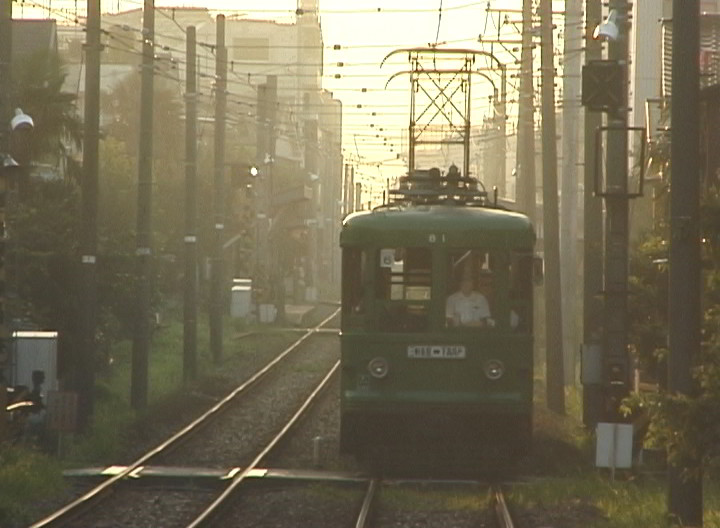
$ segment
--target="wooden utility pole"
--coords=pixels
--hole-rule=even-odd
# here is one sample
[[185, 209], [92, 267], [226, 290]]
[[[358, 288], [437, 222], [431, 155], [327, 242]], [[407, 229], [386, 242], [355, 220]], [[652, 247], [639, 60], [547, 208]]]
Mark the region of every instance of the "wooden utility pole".
[[541, 55], [542, 89], [543, 205], [543, 212], [545, 272], [545, 299], [547, 398], [548, 408], [557, 413], [565, 413], [564, 392], [564, 362], [562, 328], [561, 292], [559, 241], [558, 196], [557, 175], [557, 150], [554, 84], [555, 79], [553, 43], [552, 0], [541, 0], [540, 7], [542, 43]]
[[516, 157], [518, 161], [517, 174], [516, 200], [520, 209], [532, 220], [536, 220], [535, 201], [535, 146], [534, 113], [533, 70], [532, 36], [533, 32], [532, 12], [533, 0], [523, 0], [522, 15], [522, 36], [521, 63], [519, 85], [518, 129], [517, 146], [518, 151]]
[[186, 77], [185, 164], [185, 238], [184, 298], [183, 363], [183, 378], [186, 383], [192, 380], [197, 376], [197, 216], [197, 138], [196, 31], [195, 26], [189, 26], [187, 30], [186, 52], [187, 62]]
[[[700, 352], [701, 340], [701, 244], [699, 198], [700, 192], [699, 75], [700, 23], [698, 0], [673, 0], [672, 39], [671, 157], [672, 167], [670, 208], [669, 299], [669, 338], [668, 389], [671, 394], [694, 395], [696, 391], [691, 371], [694, 356]], [[701, 461], [695, 460], [697, 472], [685, 477], [680, 468], [671, 465], [668, 472], [669, 486], [668, 511], [683, 526], [703, 526], [703, 507]]]
[[223, 274], [223, 244], [225, 215], [224, 210], [225, 139], [227, 96], [226, 90], [227, 84], [227, 50], [225, 46], [225, 15], [218, 15], [216, 19], [216, 67], [214, 161], [214, 198], [213, 202], [214, 218], [214, 229], [213, 250], [211, 262], [211, 276], [209, 309], [210, 347], [214, 363], [220, 363], [223, 353], [223, 329], [224, 301], [223, 289], [224, 283]]
[[148, 392], [148, 361], [151, 337], [150, 319], [152, 283], [152, 231], [151, 224], [152, 194], [153, 122], [154, 76], [154, 0], [145, 0], [143, 12], [143, 53], [141, 71], [141, 88], [139, 149], [138, 162], [138, 200], [136, 244], [137, 280], [136, 317], [132, 351], [131, 388], [131, 403], [134, 409], [143, 409], [147, 406]]
[[97, 227], [98, 205], [100, 91], [101, 29], [100, 0], [88, 0], [87, 4], [86, 61], [83, 152], [82, 207], [80, 242], [80, 278], [78, 282], [80, 286], [80, 319], [81, 337], [77, 364], [78, 368], [77, 379], [79, 402], [78, 417], [79, 430], [85, 430], [89, 425], [93, 414], [94, 400], [95, 363], [97, 315]]

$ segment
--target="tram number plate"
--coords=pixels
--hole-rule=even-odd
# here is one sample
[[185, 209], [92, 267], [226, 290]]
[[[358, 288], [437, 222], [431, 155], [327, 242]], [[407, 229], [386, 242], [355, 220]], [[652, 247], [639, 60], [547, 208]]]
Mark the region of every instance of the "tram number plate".
[[408, 358], [417, 359], [464, 359], [466, 356], [466, 351], [465, 346], [459, 345], [410, 345], [407, 350]]

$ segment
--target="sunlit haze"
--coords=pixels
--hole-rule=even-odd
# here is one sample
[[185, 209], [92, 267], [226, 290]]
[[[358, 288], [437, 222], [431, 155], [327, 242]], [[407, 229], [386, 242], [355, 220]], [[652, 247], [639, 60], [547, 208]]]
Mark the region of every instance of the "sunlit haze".
[[[487, 39], [519, 40], [520, 36], [520, 1], [501, 0], [471, 2], [467, 0], [385, 0], [378, 2], [339, 0], [319, 0], [321, 24], [324, 42], [324, 62], [323, 87], [343, 102], [343, 154], [347, 162], [354, 164], [359, 176], [380, 181], [400, 175], [406, 170], [407, 132], [409, 117], [409, 84], [407, 76], [398, 76], [384, 88], [391, 74], [410, 68], [406, 54], [397, 54], [380, 69], [381, 59], [396, 48], [434, 46], [490, 50], [508, 64], [508, 115], [516, 115], [515, 63], [519, 57], [518, 44], [479, 44], [478, 35], [485, 35]], [[292, 24], [296, 18], [296, 2], [292, 0], [235, 1], [221, 0], [208, 1], [156, 0], [155, 7], [204, 7], [233, 18], [269, 19]], [[13, 10], [16, 18], [56, 18], [59, 24], [71, 24], [85, 13], [86, 2], [82, 0], [47, 0], [39, 2], [16, 3]], [[479, 124], [491, 114], [492, 86], [487, 82], [473, 81], [472, 100], [472, 123]], [[112, 13], [143, 8], [143, 1], [117, 0], [102, 0], [102, 11]], [[499, 8], [515, 9], [515, 12], [498, 13]], [[268, 65], [268, 73], [276, 73], [277, 66]], [[449, 159], [442, 162], [451, 162], [459, 160]]]

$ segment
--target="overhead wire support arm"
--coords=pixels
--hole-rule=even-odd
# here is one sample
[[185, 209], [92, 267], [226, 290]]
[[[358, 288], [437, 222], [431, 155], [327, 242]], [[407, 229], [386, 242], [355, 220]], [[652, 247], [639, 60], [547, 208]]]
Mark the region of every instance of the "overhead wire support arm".
[[[409, 172], [415, 170], [415, 147], [422, 144], [463, 144], [464, 151], [462, 172], [467, 176], [470, 171], [470, 126], [472, 75], [479, 75], [490, 83], [497, 106], [492, 113], [504, 121], [505, 107], [507, 99], [507, 67], [494, 53], [483, 50], [460, 48], [415, 47], [393, 50], [381, 60], [381, 68], [391, 56], [406, 53], [412, 69], [395, 72], [388, 79], [385, 85], [386, 90], [391, 81], [402, 75], [408, 75], [411, 83], [410, 115], [408, 132], [409, 142]], [[490, 69], [476, 67], [477, 56], [488, 57], [496, 67]], [[497, 85], [487, 72], [498, 71], [501, 78], [499, 102]], [[418, 105], [418, 99], [424, 99], [424, 106]], [[438, 67], [438, 60], [448, 63]]]

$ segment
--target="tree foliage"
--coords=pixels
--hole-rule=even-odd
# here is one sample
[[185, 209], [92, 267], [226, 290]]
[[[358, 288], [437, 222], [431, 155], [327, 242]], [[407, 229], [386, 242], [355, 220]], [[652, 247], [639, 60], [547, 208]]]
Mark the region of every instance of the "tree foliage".
[[[648, 439], [653, 445], [664, 447], [667, 451], [669, 462], [687, 470], [697, 467], [698, 460], [708, 464], [720, 461], [720, 194], [717, 187], [709, 187], [704, 194], [700, 211], [703, 269], [702, 276], [702, 343], [694, 358], [693, 375], [697, 387], [693, 395], [675, 394], [666, 391], [662, 382], [660, 392], [635, 395], [626, 401], [625, 410], [631, 413], [646, 412], [650, 419]], [[633, 275], [631, 279], [633, 302], [639, 309], [633, 310], [631, 326], [633, 346], [641, 365], [647, 370], [657, 369], [661, 383], [666, 369], [664, 360], [669, 352], [666, 347], [668, 318], [667, 257], [668, 240], [667, 235], [668, 218], [662, 218], [654, 234], [649, 235], [637, 249], [633, 257]]]

